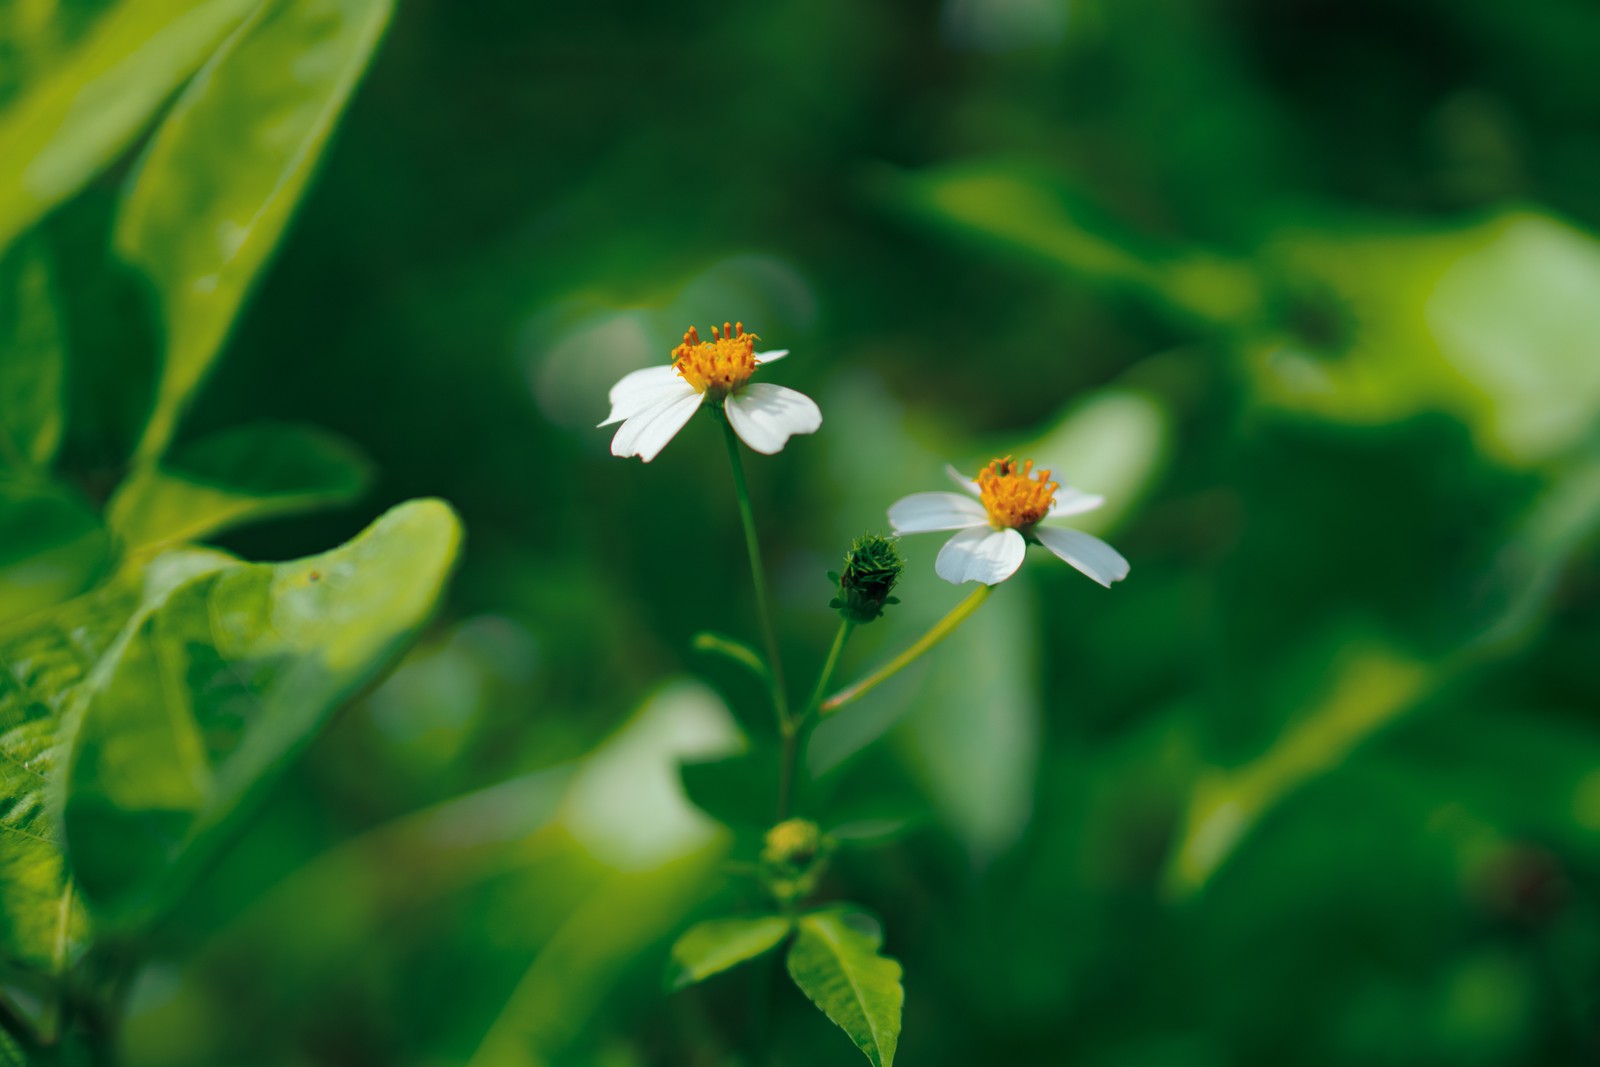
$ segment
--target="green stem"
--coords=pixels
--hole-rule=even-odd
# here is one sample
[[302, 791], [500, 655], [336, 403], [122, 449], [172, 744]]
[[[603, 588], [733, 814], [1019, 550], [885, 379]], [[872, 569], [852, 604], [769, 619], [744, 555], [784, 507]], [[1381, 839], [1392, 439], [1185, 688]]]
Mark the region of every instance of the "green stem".
[[819, 707], [846, 643], [855, 626], [853, 620], [845, 619], [841, 623], [812, 695], [798, 717], [793, 722], [793, 728], [784, 732], [776, 820], [782, 822], [789, 815], [800, 737], [807, 722]]
[[780, 731], [787, 746], [792, 745], [795, 728], [789, 712], [779, 651], [751, 502], [739, 449], [739, 441], [725, 415], [720, 420], [723, 425], [736, 493], [738, 499], [752, 575], [756, 601], [770, 668], [772, 697]]
[[862, 696], [909, 665], [952, 632], [984, 602], [994, 587], [980, 584], [974, 591], [906, 650], [863, 679], [831, 696], [820, 705], [820, 715], [825, 717]]
[[813, 693], [800, 717], [802, 722], [818, 709], [822, 704], [827, 687], [831, 680], [843, 650], [855, 626], [855, 621], [845, 618], [841, 623]]

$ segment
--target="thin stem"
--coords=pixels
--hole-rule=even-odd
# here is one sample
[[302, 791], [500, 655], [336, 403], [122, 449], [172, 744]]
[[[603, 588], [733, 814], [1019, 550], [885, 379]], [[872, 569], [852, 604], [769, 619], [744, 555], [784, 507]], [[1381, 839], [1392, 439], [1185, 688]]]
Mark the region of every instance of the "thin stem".
[[738, 499], [752, 575], [758, 614], [760, 618], [770, 668], [772, 696], [780, 730], [787, 744], [792, 743], [794, 724], [789, 713], [783, 673], [753, 512], [739, 449], [739, 441], [724, 414], [722, 420], [736, 493]]
[[975, 590], [906, 650], [863, 679], [831, 696], [820, 705], [820, 715], [825, 717], [862, 696], [909, 665], [952, 632], [984, 602], [992, 591], [992, 586], [980, 584]]
[[802, 722], [820, 707], [827, 689], [846, 643], [853, 632], [856, 623], [850, 619], [844, 619], [841, 623], [813, 693], [800, 717]]
[[855, 626], [853, 620], [845, 619], [841, 623], [812, 695], [800, 713], [793, 721], [792, 728], [783, 733], [777, 813], [776, 818], [780, 822], [787, 818], [790, 809], [800, 737], [807, 723], [820, 705], [846, 643]]

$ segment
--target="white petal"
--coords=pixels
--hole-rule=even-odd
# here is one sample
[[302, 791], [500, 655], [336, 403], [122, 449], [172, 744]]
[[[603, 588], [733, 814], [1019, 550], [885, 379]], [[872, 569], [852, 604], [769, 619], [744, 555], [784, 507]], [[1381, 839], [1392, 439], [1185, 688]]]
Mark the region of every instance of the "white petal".
[[615, 435], [611, 447], [611, 454], [622, 457], [637, 455], [645, 462], [650, 462], [689, 420], [704, 401], [704, 394], [691, 390], [687, 396], [671, 397], [626, 420]]
[[1060, 527], [1037, 526], [1032, 533], [1046, 548], [1083, 573], [1105, 587], [1126, 577], [1130, 570], [1129, 562], [1110, 545], [1096, 537], [1078, 530]]
[[953, 465], [947, 464], [945, 469], [947, 473], [956, 484], [975, 497], [981, 495], [981, 491], [977, 481], [966, 476]]
[[768, 383], [754, 383], [745, 386], [727, 397], [724, 407], [734, 431], [753, 450], [768, 455], [778, 453], [791, 435], [813, 433], [820, 427], [822, 420], [820, 409], [810, 398], [794, 390]]
[[631, 418], [666, 400], [682, 396], [694, 391], [693, 386], [683, 379], [671, 364], [647, 367], [627, 374], [613, 386], [609, 394], [611, 413], [599, 426], [605, 426]]
[[778, 361], [789, 355], [789, 350], [775, 350], [767, 352], [757, 352], [753, 354], [758, 365], [763, 365]]
[[888, 517], [894, 532], [901, 534], [962, 529], [988, 524], [987, 512], [980, 503], [960, 494], [944, 492], [923, 492], [902, 498], [889, 508]]
[[1068, 486], [1063, 486], [1056, 493], [1048, 513], [1048, 517], [1065, 517], [1091, 511], [1103, 505], [1105, 497], [1094, 494], [1090, 494]]
[[965, 530], [952, 537], [941, 550], [936, 559], [935, 570], [941, 578], [958, 585], [968, 581], [978, 581], [992, 586], [1006, 580], [1020, 567], [1026, 552], [1026, 542], [1015, 529], [995, 530], [983, 527]]

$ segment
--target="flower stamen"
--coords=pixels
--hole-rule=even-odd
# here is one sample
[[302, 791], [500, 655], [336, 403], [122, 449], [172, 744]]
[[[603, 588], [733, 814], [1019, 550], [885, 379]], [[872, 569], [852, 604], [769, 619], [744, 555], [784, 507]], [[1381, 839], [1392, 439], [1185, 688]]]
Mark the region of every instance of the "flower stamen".
[[724, 395], [737, 389], [749, 380], [757, 364], [754, 354], [754, 347], [759, 335], [745, 332], [742, 323], [724, 323], [720, 329], [712, 327], [713, 341], [702, 342], [696, 328], [692, 326], [684, 333], [683, 342], [672, 351], [673, 366], [682, 378], [701, 393], [711, 392]]
[[1059, 484], [1050, 480], [1051, 471], [1047, 469], [1033, 474], [1033, 460], [1027, 460], [1019, 468], [1010, 455], [992, 462], [977, 475], [981, 501], [987, 512], [990, 524], [996, 528], [1024, 529], [1036, 523], [1047, 515]]

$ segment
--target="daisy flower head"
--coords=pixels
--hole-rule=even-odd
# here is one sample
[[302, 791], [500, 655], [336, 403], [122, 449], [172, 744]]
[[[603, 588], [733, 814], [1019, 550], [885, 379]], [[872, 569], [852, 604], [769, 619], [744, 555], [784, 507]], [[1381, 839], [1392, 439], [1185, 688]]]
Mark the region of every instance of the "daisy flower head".
[[1126, 577], [1131, 567], [1115, 549], [1097, 537], [1052, 522], [1100, 507], [1104, 498], [1052, 482], [1049, 469], [1034, 473], [1031, 459], [1018, 466], [1010, 456], [992, 461], [972, 481], [953, 468], [946, 468], [967, 493], [921, 492], [898, 500], [887, 512], [894, 531], [900, 534], [953, 530], [958, 531], [942, 548], [935, 561], [936, 574], [955, 585], [974, 580], [991, 586], [1007, 579], [1019, 569], [1029, 543], [1038, 543], [1104, 587]]
[[779, 453], [791, 435], [814, 433], [822, 423], [818, 406], [802, 393], [775, 384], [750, 381], [757, 368], [786, 357], [788, 350], [755, 352], [758, 335], [744, 331], [742, 323], [724, 323], [720, 329], [712, 327], [712, 341], [703, 341], [692, 326], [672, 353], [672, 363], [640, 369], [623, 377], [610, 391], [611, 414], [599, 426], [621, 423], [610, 448], [613, 456], [636, 456], [649, 463], [708, 400], [721, 408], [735, 433], [753, 450], [767, 455]]

